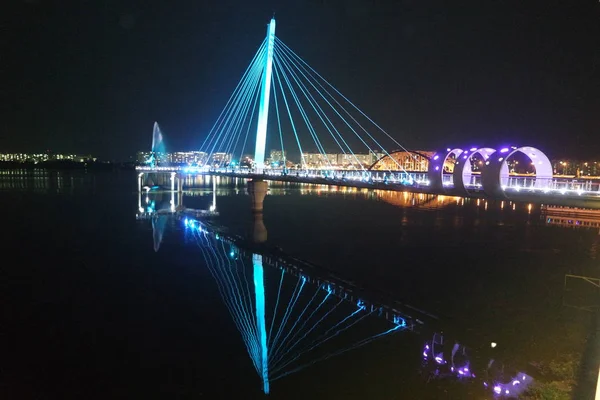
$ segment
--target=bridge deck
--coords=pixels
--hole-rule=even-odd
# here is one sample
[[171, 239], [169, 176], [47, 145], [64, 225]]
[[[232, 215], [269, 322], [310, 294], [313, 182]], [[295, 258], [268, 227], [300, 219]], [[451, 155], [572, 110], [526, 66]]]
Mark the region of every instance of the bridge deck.
[[[286, 174], [261, 174], [219, 171], [204, 171], [184, 172], [178, 168], [171, 169], [163, 167], [158, 169], [138, 169], [145, 173], [163, 173], [189, 175], [205, 175], [220, 176], [241, 179], [264, 180], [291, 183], [351, 187], [361, 189], [371, 189], [431, 194], [485, 199], [490, 197], [477, 186], [470, 188], [466, 193], [448, 186], [443, 191], [437, 191], [426, 184], [415, 182], [409, 184], [378, 178], [363, 179], [359, 177], [353, 177], [340, 179], [296, 173]], [[510, 187], [504, 192], [505, 196], [497, 200], [508, 200], [547, 204], [600, 209], [600, 192], [592, 191], [568, 190], [564, 189], [556, 190], [543, 189], [532, 187]]]

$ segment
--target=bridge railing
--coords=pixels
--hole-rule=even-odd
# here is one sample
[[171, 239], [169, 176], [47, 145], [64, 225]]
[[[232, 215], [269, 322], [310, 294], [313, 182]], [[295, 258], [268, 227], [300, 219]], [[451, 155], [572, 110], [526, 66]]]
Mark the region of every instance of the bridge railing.
[[[338, 183], [343, 184], [354, 182], [366, 185], [377, 183], [407, 185], [419, 187], [426, 187], [430, 184], [428, 174], [424, 172], [368, 171], [346, 170], [301, 169], [265, 169], [261, 175], [267, 177], [282, 177], [301, 178], [305, 180], [314, 180], [317, 184], [324, 180], [332, 184]], [[561, 178], [537, 178], [533, 176], [510, 176], [505, 179], [502, 190], [515, 192], [524, 191], [560, 194], [596, 196], [600, 196], [600, 181], [583, 179]], [[209, 169], [205, 167], [138, 167], [139, 172], [174, 172], [188, 174], [230, 174], [240, 176], [256, 176], [255, 171], [247, 168], [217, 168]], [[483, 187], [480, 174], [474, 174], [466, 184], [466, 188], [471, 191], [482, 191]], [[450, 188], [454, 186], [452, 174], [443, 174], [442, 181], [444, 187]]]

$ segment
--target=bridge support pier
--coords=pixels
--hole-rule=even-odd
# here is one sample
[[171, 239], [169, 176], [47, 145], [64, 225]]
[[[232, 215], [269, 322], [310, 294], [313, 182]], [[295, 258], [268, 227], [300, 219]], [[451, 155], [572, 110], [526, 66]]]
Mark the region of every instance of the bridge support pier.
[[183, 191], [183, 175], [179, 174], [177, 176], [177, 190], [180, 196]]
[[266, 196], [268, 188], [267, 182], [260, 180], [253, 180], [248, 182], [248, 192], [251, 197], [252, 203], [252, 210], [254, 217], [254, 221], [253, 238], [256, 243], [264, 243], [267, 239], [267, 232], [263, 220], [263, 209], [264, 199]]
[[175, 191], [175, 182], [177, 175], [174, 171], [173, 173], [172, 171], [170, 179], [171, 190], [172, 192]]
[[210, 208], [210, 211], [216, 211], [216, 177], [214, 176], [211, 177], [212, 183], [212, 204]]
[[142, 186], [144, 173], [143, 172], [138, 174], [138, 192], [142, 193]]
[[248, 193], [251, 197], [252, 201], [252, 209], [253, 213], [263, 213], [263, 203], [267, 193], [268, 187], [267, 182], [262, 180], [252, 180], [248, 182]]

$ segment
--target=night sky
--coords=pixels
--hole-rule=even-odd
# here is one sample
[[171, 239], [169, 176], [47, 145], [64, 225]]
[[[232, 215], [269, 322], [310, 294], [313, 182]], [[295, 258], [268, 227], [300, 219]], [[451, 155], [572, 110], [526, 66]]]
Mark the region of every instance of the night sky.
[[139, 150], [150, 150], [152, 125], [158, 120], [172, 150], [197, 150], [264, 37], [267, 23], [276, 12], [277, 36], [404, 145], [416, 149], [431, 149], [435, 147], [512, 144], [538, 146], [552, 156], [600, 157], [600, 2], [596, 0], [528, 1], [368, 1], [364, 0], [214, 1], [101, 1], [61, 1], [31, 0], [3, 2], [2, 16], [0, 152], [74, 152], [124, 160]]

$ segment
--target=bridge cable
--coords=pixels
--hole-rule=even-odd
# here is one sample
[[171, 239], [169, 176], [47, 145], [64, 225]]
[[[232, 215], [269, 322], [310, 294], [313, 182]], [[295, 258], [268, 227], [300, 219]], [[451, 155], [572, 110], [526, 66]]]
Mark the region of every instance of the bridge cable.
[[295, 138], [300, 150], [301, 164], [306, 170], [306, 161], [304, 157], [304, 153], [299, 139], [295, 124], [291, 115], [290, 109], [281, 80], [279, 76], [278, 68], [273, 68], [274, 75], [277, 79], [284, 102], [286, 109]]
[[[319, 74], [308, 64], [287, 46], [280, 39], [276, 38], [276, 45], [291, 57], [293, 57], [299, 61], [299, 65], [307, 72], [311, 71], [331, 88], [362, 115], [377, 128], [402, 149], [407, 152], [409, 152], [403, 146], [392, 137], [356, 106], [339, 91]], [[381, 152], [389, 157], [393, 161], [408, 175], [408, 173], [401, 164], [397, 162], [371, 134], [353, 117], [351, 113], [346, 110], [333, 95], [326, 90], [319, 81], [315, 80], [316, 83], [322, 88], [324, 92], [328, 94], [335, 103], [339, 105], [342, 110], [358, 125], [381, 150]], [[358, 136], [354, 129], [349, 126], [355, 133]], [[340, 115], [341, 118], [344, 118]]]
[[349, 347], [342, 349], [332, 353], [327, 354], [319, 358], [308, 363], [281, 374], [269, 380], [272, 382], [279, 379], [313, 365], [317, 363], [358, 348], [363, 346], [396, 331], [404, 327], [400, 325], [395, 326], [383, 332], [362, 340]]
[[250, 62], [246, 70], [242, 76], [228, 100], [225, 106], [219, 115], [213, 126], [209, 131], [202, 144], [199, 149], [203, 149], [204, 146], [209, 137], [211, 136], [215, 128], [218, 124], [223, 114], [236, 94], [238, 90], [246, 78], [246, 76], [255, 64], [260, 55], [266, 48], [266, 37], [258, 48], [257, 51]]
[[[252, 87], [258, 83], [259, 76], [262, 71], [262, 62], [261, 58], [258, 58], [255, 63], [250, 74], [247, 75], [242, 87], [236, 96], [230, 107], [228, 109], [217, 130], [209, 142], [208, 147], [213, 142], [213, 146], [211, 149], [210, 154], [212, 154], [219, 143], [224, 141], [229, 135], [229, 133], [223, 137], [223, 132], [227, 127], [231, 125], [231, 119], [237, 115], [235, 111], [239, 111], [239, 104], [246, 101]], [[264, 49], [260, 56], [264, 55], [265, 50]], [[215, 142], [214, 139], [218, 139]]]
[[[402, 149], [407, 152], [409, 151], [397, 141], [382, 128], [366, 114], [355, 105], [345, 96], [315, 70], [292, 50], [282, 41], [276, 37], [276, 44], [279, 44], [288, 52], [305, 66], [330, 87], [363, 116], [383, 133], [391, 140]], [[348, 114], [350, 117], [351, 115], [349, 112]], [[366, 134], [368, 132], [365, 130]]]
[[[220, 146], [224, 146], [226, 140], [228, 140], [225, 151], [227, 155], [230, 144], [234, 139], [235, 135], [242, 132], [235, 132], [239, 126], [243, 111], [247, 113], [248, 108], [252, 97], [252, 93], [258, 88], [262, 72], [260, 63], [258, 63], [252, 76], [246, 84], [243, 94], [237, 100], [234, 104], [226, 124], [222, 127], [221, 134], [223, 129], [227, 129], [226, 134], [220, 136]], [[215, 142], [211, 151], [212, 154], [219, 142]]]
[[303, 120], [318, 150], [324, 157], [329, 166], [332, 167], [331, 163], [326, 155], [326, 153], [308, 117], [305, 110], [301, 103], [299, 98], [294, 89], [284, 69], [284, 67], [278, 60], [274, 58], [276, 69], [278, 68], [286, 83], [289, 91], [293, 98]]
[[[308, 89], [295, 72], [289, 65], [286, 59], [287, 57], [277, 46], [275, 49], [275, 54], [280, 58], [282, 63], [286, 65], [288, 69], [298, 84], [319, 118], [338, 146], [343, 153], [347, 156], [347, 153], [334, 134], [331, 129], [332, 128], [339, 137], [355, 160], [357, 164], [364, 170], [365, 169], [343, 137], [335, 127], [333, 123]], [[319, 90], [309, 81], [308, 81], [317, 92]], [[302, 75], [304, 75], [301, 70], [299, 70]], [[327, 121], [327, 123], [323, 118], [324, 116]], [[324, 97], [320, 92], [319, 94]]]
[[293, 342], [296, 337], [300, 334], [306, 325], [318, 311], [325, 303], [329, 297], [331, 293], [327, 292], [326, 296], [322, 300], [321, 302], [303, 322], [303, 324], [297, 329], [289, 340], [289, 344], [285, 347], [279, 350], [278, 354], [273, 355], [272, 359], [273, 365], [276, 365], [282, 357], [283, 358], [292, 349], [299, 343], [297, 342]]

